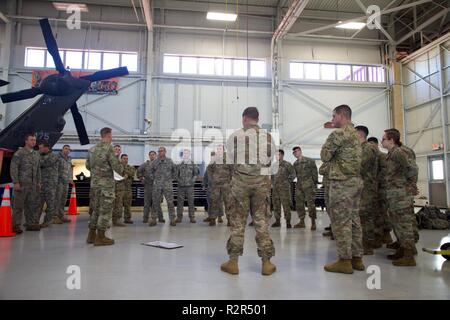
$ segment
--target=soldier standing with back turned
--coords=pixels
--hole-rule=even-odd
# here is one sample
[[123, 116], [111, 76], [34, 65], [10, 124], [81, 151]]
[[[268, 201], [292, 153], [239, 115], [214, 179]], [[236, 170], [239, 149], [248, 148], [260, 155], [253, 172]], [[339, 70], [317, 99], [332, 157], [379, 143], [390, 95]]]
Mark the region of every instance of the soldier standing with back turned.
[[229, 205], [229, 212], [231, 225], [230, 232], [230, 237], [227, 243], [227, 249], [229, 260], [221, 265], [221, 270], [231, 274], [239, 274], [238, 257], [243, 254], [244, 237], [247, 217], [251, 211], [255, 227], [258, 256], [262, 257], [262, 275], [272, 275], [276, 270], [276, 266], [269, 261], [275, 254], [275, 248], [269, 233], [270, 207], [270, 195], [271, 183], [270, 179], [271, 169], [271, 160], [275, 153], [275, 146], [271, 135], [260, 128], [258, 124], [259, 118], [259, 113], [256, 107], [247, 107], [242, 114], [243, 128], [231, 135], [227, 143], [227, 148], [234, 167], [230, 186]]
[[89, 233], [87, 239], [87, 243], [92, 243], [96, 246], [113, 245], [115, 241], [105, 236], [105, 232], [111, 223], [114, 206], [115, 190], [114, 171], [120, 175], [123, 175], [123, 166], [115, 155], [111, 144], [112, 138], [112, 129], [105, 127], [100, 130], [101, 142], [90, 149], [88, 155], [86, 162], [86, 167], [91, 173], [91, 195], [95, 198], [93, 211], [90, 219], [89, 228]]
[[71, 150], [69, 145], [64, 145], [62, 149], [58, 155], [58, 187], [56, 195], [57, 199], [57, 204], [56, 215], [53, 222], [55, 224], [69, 223], [71, 219], [67, 219], [64, 215], [64, 211], [68, 193], [69, 184], [73, 185], [73, 178], [71, 158], [69, 156]]
[[11, 161], [10, 169], [10, 173], [14, 187], [13, 216], [12, 214], [13, 231], [18, 234], [22, 233], [21, 225], [23, 214], [25, 217], [27, 231], [40, 231], [39, 219], [40, 215], [39, 210], [39, 193], [41, 180], [40, 163], [40, 156], [34, 149], [36, 142], [36, 137], [32, 134], [25, 134], [25, 146], [15, 152]]

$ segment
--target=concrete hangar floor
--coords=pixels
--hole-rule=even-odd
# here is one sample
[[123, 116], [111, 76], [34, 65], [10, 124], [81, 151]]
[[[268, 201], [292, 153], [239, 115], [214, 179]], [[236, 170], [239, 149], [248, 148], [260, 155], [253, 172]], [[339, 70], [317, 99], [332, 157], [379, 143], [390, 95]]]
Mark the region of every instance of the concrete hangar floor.
[[[284, 224], [279, 228], [270, 230], [276, 249], [276, 256], [272, 259], [278, 271], [270, 277], [262, 277], [254, 239], [255, 231], [251, 226], [246, 229], [244, 256], [240, 258], [240, 273], [237, 277], [220, 272], [220, 264], [227, 259], [225, 244], [229, 233], [225, 224], [210, 227], [201, 221], [205, 216], [203, 211], [197, 211], [197, 224], [189, 224], [186, 211], [183, 223], [171, 228], [168, 223], [151, 228], [142, 223], [142, 208], [134, 208], [133, 217], [135, 223], [124, 228], [115, 227], [111, 231], [116, 242], [115, 246], [97, 247], [85, 243], [87, 232], [88, 216], [86, 208], [82, 208], [82, 213], [74, 218], [72, 223], [52, 226], [39, 232], [26, 232], [14, 238], [0, 238], [0, 299], [228, 299], [414, 299], [450, 299], [450, 261], [446, 261], [443, 257], [422, 252], [421, 247], [438, 247], [441, 242], [450, 242], [448, 231], [421, 230], [418, 246], [417, 267], [396, 268], [384, 257], [392, 251], [384, 248], [376, 250], [375, 256], [364, 256], [366, 266], [379, 266], [380, 288], [368, 289], [376, 284], [372, 273], [355, 271], [353, 275], [334, 274], [323, 271], [323, 265], [336, 259], [335, 242], [322, 236], [322, 229], [328, 225], [328, 218], [325, 212], [318, 211], [318, 230], [300, 229], [286, 229]], [[167, 250], [141, 245], [141, 243], [156, 240], [175, 242], [184, 245], [182, 249]], [[80, 267], [80, 289], [69, 290], [67, 285], [74, 270], [72, 266]]]

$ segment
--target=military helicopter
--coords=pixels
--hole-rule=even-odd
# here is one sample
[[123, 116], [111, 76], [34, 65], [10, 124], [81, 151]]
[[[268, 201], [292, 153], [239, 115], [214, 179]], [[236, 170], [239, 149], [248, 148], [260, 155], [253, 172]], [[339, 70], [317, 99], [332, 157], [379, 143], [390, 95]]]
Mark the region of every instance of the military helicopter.
[[128, 67], [121, 67], [113, 69], [99, 71], [89, 75], [82, 76], [78, 78], [72, 76], [71, 72], [65, 68], [61, 59], [56, 41], [53, 35], [48, 19], [41, 19], [39, 21], [47, 49], [53, 59], [58, 74], [50, 75], [41, 81], [39, 86], [15, 92], [7, 93], [0, 96], [3, 103], [8, 103], [33, 98], [42, 95], [37, 101], [0, 132], [0, 183], [6, 183], [11, 181], [9, 174], [9, 167], [12, 155], [18, 148], [24, 145], [24, 136], [28, 133], [35, 133], [38, 141], [46, 140], [52, 147], [59, 139], [66, 123], [64, 116], [70, 108], [81, 145], [85, 145], [90, 143], [83, 120], [76, 103], [83, 94], [87, 92], [91, 83], [115, 77], [128, 75]]

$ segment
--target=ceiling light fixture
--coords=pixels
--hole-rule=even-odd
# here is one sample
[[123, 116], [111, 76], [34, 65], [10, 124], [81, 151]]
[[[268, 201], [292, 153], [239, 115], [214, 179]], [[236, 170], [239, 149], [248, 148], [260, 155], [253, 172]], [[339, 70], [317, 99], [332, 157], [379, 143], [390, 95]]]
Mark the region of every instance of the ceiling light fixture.
[[349, 22], [347, 23], [340, 24], [336, 26], [335, 27], [335, 28], [346, 29], [359, 30], [365, 27], [366, 25], [366, 23], [360, 22]]
[[67, 9], [72, 6], [74, 6], [78, 8], [81, 12], [88, 12], [88, 9], [86, 4], [74, 3], [67, 3], [57, 2], [53, 2], [53, 6], [54, 6], [56, 10], [61, 11], [66, 11], [67, 13]]
[[236, 21], [237, 17], [237, 14], [230, 13], [214, 12], [207, 12], [207, 19], [210, 20], [230, 21]]

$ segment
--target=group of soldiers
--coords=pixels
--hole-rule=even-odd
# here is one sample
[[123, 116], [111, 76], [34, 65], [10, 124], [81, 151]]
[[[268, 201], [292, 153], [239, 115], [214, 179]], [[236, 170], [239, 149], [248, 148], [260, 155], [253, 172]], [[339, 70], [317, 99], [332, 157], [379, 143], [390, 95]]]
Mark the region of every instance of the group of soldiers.
[[[25, 135], [25, 145], [16, 152], [11, 160], [10, 173], [14, 185], [13, 192], [14, 197], [12, 214], [13, 230], [17, 235], [22, 233], [22, 221], [24, 216], [26, 231], [39, 231], [43, 228], [47, 227], [51, 224], [61, 224], [71, 222], [64, 215], [64, 209], [67, 199], [69, 184], [73, 184], [72, 175], [72, 164], [69, 156], [70, 150], [70, 145], [64, 145], [61, 151], [57, 154], [52, 152], [47, 141], [43, 141], [39, 143], [39, 150], [35, 151], [36, 141], [36, 137], [32, 134]], [[44, 223], [40, 223], [41, 215], [45, 211]]]
[[[363, 255], [370, 255], [384, 244], [397, 252], [388, 256], [395, 266], [415, 266], [416, 243], [418, 236], [412, 198], [418, 193], [417, 184], [418, 170], [414, 152], [400, 143], [400, 132], [394, 128], [385, 130], [381, 143], [388, 151], [387, 155], [379, 150], [377, 138], [368, 138], [369, 130], [364, 126], [354, 126], [351, 119], [351, 109], [346, 104], [334, 108], [332, 119], [335, 128], [322, 147], [320, 173], [323, 177], [325, 202], [331, 225], [325, 234], [335, 239], [339, 261], [324, 266], [325, 271], [351, 274], [355, 270], [364, 270]], [[204, 220], [212, 226], [222, 222], [225, 214], [231, 234], [226, 244], [229, 260], [221, 265], [221, 270], [231, 274], [239, 274], [238, 257], [242, 255], [246, 222], [249, 215], [256, 232], [257, 251], [262, 260], [262, 275], [271, 275], [277, 269], [270, 260], [275, 254], [275, 247], [268, 231], [271, 217], [270, 200], [271, 191], [275, 221], [271, 227], [280, 227], [282, 208], [287, 228], [291, 228], [292, 184], [296, 177], [295, 200], [299, 221], [293, 228], [305, 228], [306, 202], [311, 222], [311, 230], [316, 230], [315, 194], [318, 182], [318, 172], [314, 160], [304, 156], [299, 145], [292, 150], [297, 160], [292, 164], [284, 160], [284, 149], [276, 150], [272, 136], [258, 126], [259, 113], [256, 107], [247, 107], [242, 114], [242, 128], [230, 136], [225, 147], [218, 148], [206, 170], [203, 185], [208, 191], [208, 217]], [[162, 199], [166, 199], [171, 227], [182, 221], [184, 200], [188, 201], [190, 222], [196, 224], [194, 206], [194, 184], [199, 174], [199, 167], [192, 161], [189, 149], [183, 150], [182, 161], [176, 164], [167, 156], [165, 146], [149, 153], [149, 160], [136, 169], [128, 164], [128, 155], [122, 154], [120, 145], [112, 146], [112, 129], [103, 127], [100, 132], [102, 141], [89, 150], [85, 166], [91, 172], [90, 217], [87, 242], [96, 246], [111, 245], [115, 242], [104, 234], [110, 226], [124, 226], [131, 223], [131, 185], [135, 176], [145, 184], [143, 222], [151, 226], [165, 222], [161, 207]], [[69, 222], [63, 215], [69, 184], [73, 184], [69, 145], [65, 145], [58, 154], [53, 153], [46, 141], [39, 142], [39, 151], [35, 151], [36, 139], [33, 134], [25, 136], [25, 146], [14, 154], [11, 164], [11, 175], [14, 185], [13, 223], [15, 232], [21, 233], [21, 220], [24, 213], [27, 230], [36, 231], [54, 224]], [[172, 183], [175, 179], [178, 185], [177, 210], [175, 213]], [[44, 223], [38, 223], [46, 205]], [[392, 242], [391, 231], [395, 234], [397, 241]]]
[[[355, 127], [351, 121], [351, 110], [346, 104], [334, 108], [332, 123], [338, 129], [331, 133], [322, 147], [321, 154], [322, 165], [319, 171], [324, 178], [326, 204], [331, 223], [330, 234], [334, 236], [338, 250], [339, 260], [324, 267], [326, 271], [351, 274], [355, 270], [364, 270], [363, 255], [372, 255], [374, 249], [380, 248], [385, 242], [389, 248], [396, 249], [395, 253], [387, 256], [395, 266], [416, 266], [414, 256], [417, 252], [415, 246], [418, 236], [413, 204], [413, 197], [418, 194], [417, 184], [418, 170], [414, 152], [400, 143], [400, 132], [396, 129], [386, 129], [382, 139], [382, 146], [388, 150], [387, 156], [379, 150], [377, 138], [367, 139], [370, 130], [364, 126]], [[392, 229], [398, 241], [393, 243], [390, 233]]]

